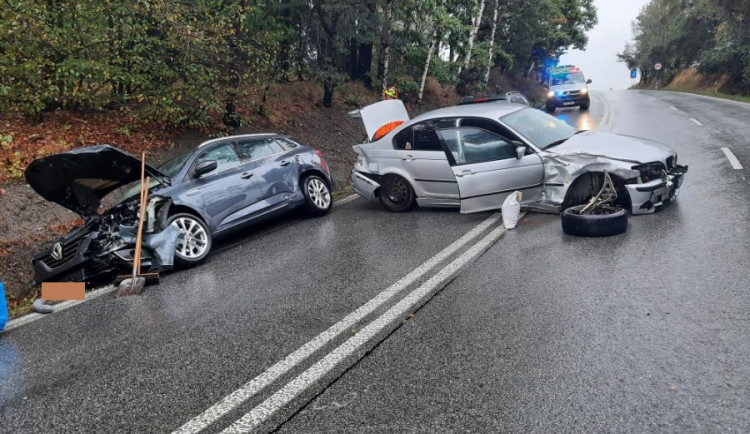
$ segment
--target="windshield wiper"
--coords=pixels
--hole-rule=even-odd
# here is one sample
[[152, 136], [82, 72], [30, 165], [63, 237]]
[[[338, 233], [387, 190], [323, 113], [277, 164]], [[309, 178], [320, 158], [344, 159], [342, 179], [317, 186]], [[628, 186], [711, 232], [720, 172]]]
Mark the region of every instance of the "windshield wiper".
[[562, 139], [552, 142], [545, 147], [544, 149], [548, 149], [550, 148], [561, 144], [568, 140], [567, 137], [566, 139]]

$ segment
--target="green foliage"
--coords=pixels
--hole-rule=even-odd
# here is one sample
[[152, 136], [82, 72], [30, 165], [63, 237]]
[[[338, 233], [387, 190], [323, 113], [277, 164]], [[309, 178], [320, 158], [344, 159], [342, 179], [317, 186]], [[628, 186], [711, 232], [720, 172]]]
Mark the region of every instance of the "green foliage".
[[750, 82], [750, 27], [747, 22], [750, 18], [750, 2], [739, 0], [652, 0], [641, 12], [634, 23], [634, 43], [626, 45], [624, 51], [618, 55], [618, 59], [624, 62], [630, 67], [640, 68], [645, 81], [650, 80], [654, 75], [653, 65], [658, 62], [665, 64], [665, 69], [662, 74], [668, 75], [688, 66], [697, 65], [700, 72], [708, 73], [729, 74], [731, 78], [730, 86], [740, 90], [744, 88], [746, 93]]

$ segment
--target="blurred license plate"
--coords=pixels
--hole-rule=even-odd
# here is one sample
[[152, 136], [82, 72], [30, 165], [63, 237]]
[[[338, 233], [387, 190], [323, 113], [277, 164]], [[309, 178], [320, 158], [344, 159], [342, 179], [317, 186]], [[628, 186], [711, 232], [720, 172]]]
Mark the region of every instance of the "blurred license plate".
[[562, 104], [564, 105], [573, 105], [576, 103], [572, 101], [567, 101]]

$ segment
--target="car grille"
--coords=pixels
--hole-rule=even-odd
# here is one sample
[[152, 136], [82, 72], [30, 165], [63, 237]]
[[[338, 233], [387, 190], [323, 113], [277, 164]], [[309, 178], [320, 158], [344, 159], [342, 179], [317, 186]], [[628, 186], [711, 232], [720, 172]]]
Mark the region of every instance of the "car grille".
[[58, 260], [52, 257], [51, 250], [44, 255], [41, 260], [48, 268], [52, 269], [63, 265], [73, 259], [76, 255], [83, 238], [76, 238], [65, 242], [61, 242], [62, 246], [62, 258]]
[[575, 97], [580, 96], [581, 92], [580, 90], [573, 90], [569, 91], [563, 91], [562, 94], [564, 96]]

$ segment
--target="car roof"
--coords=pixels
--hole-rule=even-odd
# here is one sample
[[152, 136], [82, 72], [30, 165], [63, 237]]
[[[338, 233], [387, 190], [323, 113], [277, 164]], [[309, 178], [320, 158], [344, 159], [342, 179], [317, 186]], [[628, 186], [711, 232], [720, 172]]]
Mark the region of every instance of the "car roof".
[[479, 117], [497, 120], [504, 116], [528, 107], [520, 104], [509, 103], [507, 104], [471, 104], [447, 107], [431, 111], [420, 115], [412, 119], [409, 124], [431, 119], [449, 117]]
[[233, 139], [238, 139], [242, 138], [245, 139], [252, 138], [275, 137], [281, 137], [281, 135], [276, 133], [256, 133], [254, 134], [247, 134], [228, 136], [221, 137], [203, 142], [197, 146], [199, 148], [215, 143]]

